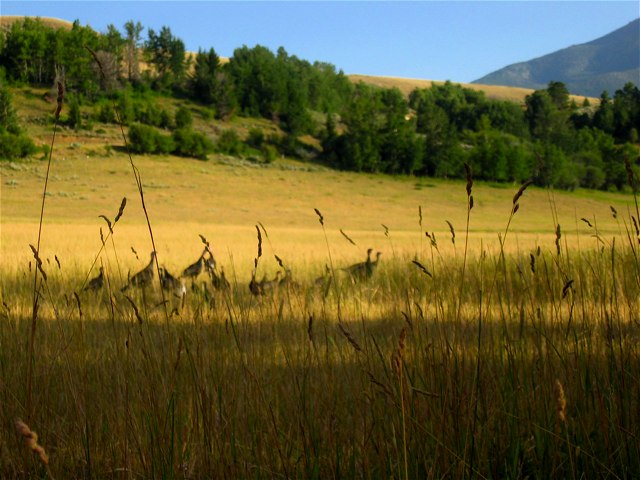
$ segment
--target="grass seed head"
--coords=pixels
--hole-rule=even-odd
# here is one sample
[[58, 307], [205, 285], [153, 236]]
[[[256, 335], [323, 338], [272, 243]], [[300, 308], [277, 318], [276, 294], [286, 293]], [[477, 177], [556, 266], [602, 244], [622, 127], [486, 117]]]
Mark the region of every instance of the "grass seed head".
[[43, 464], [48, 465], [49, 460], [48, 456], [46, 452], [42, 446], [38, 444], [38, 437], [37, 433], [31, 430], [28, 425], [21, 420], [16, 418], [15, 422], [15, 426], [17, 431], [23, 438], [27, 447], [35, 453], [39, 457]]
[[123, 197], [122, 201], [117, 214], [114, 220], [114, 224], [117, 223], [123, 214], [127, 201], [126, 197]]
[[464, 163], [464, 165], [466, 176], [467, 183], [466, 184], [466, 188], [467, 196], [470, 197], [472, 192], [473, 182], [471, 168], [468, 163]]
[[363, 352], [361, 347], [350, 332], [346, 329], [342, 323], [340, 322], [338, 326], [341, 332], [345, 337], [354, 349], [359, 352]]
[[513, 205], [516, 205], [518, 201], [521, 197], [526, 189], [533, 183], [533, 180], [527, 180], [525, 183], [524, 182], [514, 196], [512, 201]]
[[452, 244], [455, 244], [455, 239], [456, 235], [455, 234], [455, 230], [451, 222], [447, 220], [446, 221], [447, 225], [448, 224], [451, 234], [452, 238], [451, 237]]
[[357, 246], [357, 244], [341, 229], [339, 230], [343, 237], [352, 244], [352, 245]]
[[556, 405], [558, 420], [562, 423], [566, 423], [566, 406], [567, 404], [564, 390], [562, 384], [559, 379], [555, 379], [554, 389], [556, 400]]

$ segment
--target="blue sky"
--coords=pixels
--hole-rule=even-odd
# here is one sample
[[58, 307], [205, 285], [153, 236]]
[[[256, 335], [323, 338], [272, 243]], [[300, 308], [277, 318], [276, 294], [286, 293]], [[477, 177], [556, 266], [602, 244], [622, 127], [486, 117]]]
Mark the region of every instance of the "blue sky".
[[214, 48], [220, 56], [231, 56], [236, 47], [262, 45], [274, 50], [283, 45], [289, 54], [311, 61], [319, 60], [331, 63], [343, 72], [461, 82], [469, 82], [510, 64], [535, 58], [569, 46], [593, 40], [627, 24], [640, 16], [639, 1], [493, 1], [356, 1], [351, 2], [289, 1], [109, 1], [19, 1], [1, 0], [0, 15], [51, 16], [71, 21], [77, 19], [99, 31], [105, 31], [109, 23], [121, 29], [127, 20], [140, 21], [144, 27], [158, 31], [164, 24], [192, 50]]

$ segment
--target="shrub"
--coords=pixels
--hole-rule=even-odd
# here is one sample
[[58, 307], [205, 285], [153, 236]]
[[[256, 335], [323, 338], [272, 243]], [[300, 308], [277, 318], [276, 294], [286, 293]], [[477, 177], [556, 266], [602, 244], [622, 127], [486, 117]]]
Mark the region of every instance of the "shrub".
[[67, 123], [71, 128], [78, 129], [82, 127], [82, 122], [80, 106], [80, 102], [76, 94], [69, 97], [69, 109], [68, 114]]
[[217, 151], [227, 154], [231, 155], [236, 156], [240, 155], [244, 150], [244, 145], [239, 136], [235, 130], [225, 130], [220, 136], [217, 143]]
[[157, 126], [161, 126], [162, 120], [162, 110], [154, 101], [150, 100], [142, 100], [137, 103], [136, 114], [136, 121], [148, 125]]
[[175, 127], [174, 120], [173, 116], [171, 114], [168, 110], [163, 108], [161, 111], [160, 116], [160, 124], [159, 126], [166, 129], [172, 129]]
[[104, 123], [116, 123], [116, 118], [113, 106], [110, 101], [106, 99], [102, 99], [94, 105], [94, 116], [97, 121]]
[[261, 148], [265, 140], [264, 134], [262, 130], [257, 128], [251, 128], [248, 135], [247, 142], [248, 145], [257, 149]]
[[129, 129], [129, 142], [131, 150], [136, 153], [157, 153], [159, 146], [159, 133], [152, 127], [140, 124], [133, 124]]
[[131, 97], [131, 95], [128, 91], [124, 91], [118, 96], [117, 103], [120, 117], [124, 125], [129, 125], [135, 121], [135, 109], [134, 102]]
[[7, 131], [3, 129], [0, 129], [0, 158], [5, 159], [10, 159], [23, 158], [36, 152], [37, 148], [33, 142], [29, 137], [22, 133], [16, 134]]
[[203, 159], [206, 159], [207, 153], [213, 150], [213, 144], [207, 136], [201, 133], [185, 128], [179, 128], [173, 132], [172, 136], [174, 145], [175, 146], [174, 153], [180, 155]]
[[177, 129], [183, 129], [191, 127], [193, 120], [192, 115], [189, 109], [183, 106], [178, 108], [175, 114], [175, 124]]
[[278, 152], [275, 146], [267, 144], [262, 145], [262, 153], [263, 161], [266, 163], [270, 163], [274, 162], [277, 158], [278, 154]]

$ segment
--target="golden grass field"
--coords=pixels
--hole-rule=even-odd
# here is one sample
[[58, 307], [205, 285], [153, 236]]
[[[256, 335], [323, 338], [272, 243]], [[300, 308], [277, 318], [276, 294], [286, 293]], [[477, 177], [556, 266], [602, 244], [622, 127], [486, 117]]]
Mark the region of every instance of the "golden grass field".
[[[175, 157], [138, 157], [134, 159], [142, 177], [147, 208], [154, 228], [160, 257], [171, 267], [185, 266], [200, 254], [201, 244], [198, 234], [205, 235], [221, 258], [233, 256], [244, 279], [249, 273], [256, 242], [255, 225], [259, 222], [268, 230], [272, 252], [294, 263], [323, 262], [326, 255], [325, 240], [314, 209], [322, 211], [335, 257], [345, 263], [361, 257], [369, 246], [384, 252], [414, 256], [429, 243], [419, 225], [419, 206], [423, 216], [423, 229], [434, 232], [446, 252], [450, 243], [449, 220], [460, 235], [466, 219], [466, 192], [460, 182], [404, 177], [397, 178], [335, 171], [285, 160], [266, 167], [227, 158], [214, 158], [206, 162]], [[107, 226], [98, 215], [115, 216], [122, 198], [127, 196], [128, 204], [115, 237], [125, 263], [135, 260], [130, 247], [141, 253], [144, 262], [151, 247], [129, 160], [119, 152], [104, 156], [94, 153], [102, 150], [91, 141], [78, 140], [76, 133], [61, 131], [55, 145], [45, 208], [43, 253], [88, 263], [100, 244], [99, 229]], [[596, 224], [603, 235], [620, 234], [619, 225], [611, 216], [610, 206], [624, 213], [633, 200], [627, 195], [591, 191], [571, 193], [529, 188], [511, 226], [510, 250], [555, 249], [555, 224], [552, 214], [555, 210], [566, 239], [570, 243], [596, 246], [583, 217]], [[1, 252], [3, 268], [25, 262], [32, 256], [27, 244], [35, 242], [46, 162], [37, 160], [26, 162], [1, 164], [2, 186]], [[517, 186], [476, 184], [470, 230], [470, 251], [497, 246], [498, 234], [504, 230]], [[340, 228], [358, 244], [356, 248], [340, 235]]]

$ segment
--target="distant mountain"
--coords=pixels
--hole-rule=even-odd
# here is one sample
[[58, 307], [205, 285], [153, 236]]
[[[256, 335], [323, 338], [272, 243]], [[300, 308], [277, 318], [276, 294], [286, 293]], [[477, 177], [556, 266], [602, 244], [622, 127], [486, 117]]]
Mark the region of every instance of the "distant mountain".
[[536, 89], [545, 89], [550, 81], [564, 82], [571, 94], [599, 97], [605, 89], [612, 95], [626, 83], [630, 82], [640, 85], [640, 17], [621, 28], [590, 42], [569, 47], [529, 61], [514, 64], [498, 70], [471, 83], [509, 86]]

